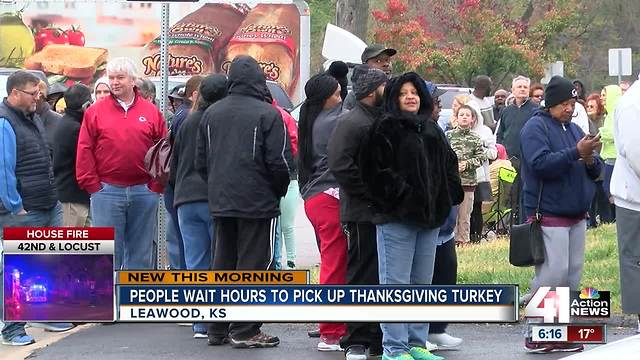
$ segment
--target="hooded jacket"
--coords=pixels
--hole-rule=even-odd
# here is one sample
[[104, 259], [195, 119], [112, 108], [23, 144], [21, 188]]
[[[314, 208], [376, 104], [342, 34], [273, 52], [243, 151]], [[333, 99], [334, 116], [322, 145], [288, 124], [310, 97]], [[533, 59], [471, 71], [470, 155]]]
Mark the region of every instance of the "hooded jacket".
[[605, 160], [616, 160], [616, 149], [614, 139], [614, 111], [622, 95], [622, 91], [618, 85], [610, 85], [605, 87], [606, 95], [606, 102], [605, 107], [606, 115], [603, 127], [600, 128], [602, 147], [600, 155]]
[[209, 107], [204, 113], [200, 131], [196, 168], [203, 177], [207, 179], [209, 208], [213, 216], [263, 219], [276, 217], [280, 214], [279, 199], [286, 194], [290, 179], [289, 174], [293, 162], [289, 137], [280, 113], [271, 104], [266, 102], [263, 91], [265, 80], [263, 72], [255, 59], [248, 56], [237, 56], [232, 63], [229, 72], [229, 89], [228, 96]]
[[525, 212], [527, 217], [532, 216], [535, 212], [539, 189], [542, 183], [543, 187], [540, 208], [542, 215], [575, 219], [586, 214], [589, 209], [595, 193], [596, 187], [595, 180], [599, 175], [602, 168], [602, 163], [599, 157], [595, 155], [595, 165], [587, 166], [581, 160], [576, 145], [584, 135], [581, 129], [575, 124], [571, 122], [563, 124], [552, 118], [548, 111], [538, 110], [534, 115], [525, 125], [521, 132], [521, 148], [522, 153], [521, 172], [524, 183], [523, 187]]
[[57, 125], [53, 134], [53, 142], [52, 147], [54, 176], [56, 185], [58, 200], [64, 203], [76, 203], [89, 205], [89, 194], [84, 190], [79, 187], [76, 177], [76, 165], [77, 147], [79, 134], [83, 116], [83, 111], [79, 110], [72, 110], [67, 108], [64, 114]]
[[56, 112], [52, 110], [48, 102], [43, 102], [41, 112], [38, 113], [39, 117], [42, 121], [45, 132], [45, 134], [49, 147], [52, 147], [54, 140], [54, 135], [56, 127], [57, 127], [62, 116]]
[[640, 97], [640, 80], [638, 80], [627, 90], [621, 99], [615, 112], [615, 133], [616, 147], [618, 151], [618, 155], [612, 175], [611, 186], [611, 193], [615, 200], [615, 204], [620, 207], [635, 211], [640, 211], [640, 103], [638, 100]]
[[103, 77], [102, 77], [97, 80], [96, 81], [93, 88], [94, 99], [95, 101], [95, 92], [97, 88], [100, 84], [105, 84], [110, 90], [110, 88], [107, 76]]
[[580, 84], [581, 88], [581, 91], [578, 95], [578, 99], [584, 101], [586, 98], [586, 89], [582, 80], [578, 79], [576, 79], [572, 81], [573, 82], [571, 83], [575, 85], [576, 83]]
[[[194, 159], [196, 155], [198, 135], [204, 113], [206, 109], [198, 109], [189, 114], [179, 127], [174, 136], [174, 140], [172, 153], [169, 183], [174, 190], [173, 206], [176, 208], [183, 204], [197, 202], [208, 202], [207, 184], [196, 170]], [[207, 90], [216, 94], [217, 99], [209, 99], [217, 101], [227, 95], [226, 94], [227, 83], [225, 75], [214, 75], [216, 80]]]
[[[360, 159], [362, 178], [367, 189], [368, 198], [372, 199], [374, 215], [372, 222], [378, 224], [396, 222], [432, 229], [441, 226], [449, 214], [451, 206], [459, 204], [464, 197], [457, 166], [457, 158], [437, 124], [430, 119], [432, 104], [423, 80], [416, 73], [407, 73], [390, 80], [385, 89], [385, 114], [372, 125], [369, 135], [360, 152]], [[413, 83], [421, 100], [418, 114], [407, 113], [400, 110], [398, 101], [401, 87], [406, 82]]]
[[108, 96], [92, 105], [85, 111], [79, 135], [76, 166], [76, 174], [78, 182], [81, 188], [92, 194], [101, 190], [101, 182], [119, 186], [129, 186], [145, 184], [154, 192], [162, 192], [162, 186], [151, 179], [144, 166], [145, 155], [152, 146], [166, 136], [167, 130], [164, 120], [157, 107], [150, 102], [141, 97], [136, 87], [135, 90], [135, 99], [126, 111], [113, 95]]

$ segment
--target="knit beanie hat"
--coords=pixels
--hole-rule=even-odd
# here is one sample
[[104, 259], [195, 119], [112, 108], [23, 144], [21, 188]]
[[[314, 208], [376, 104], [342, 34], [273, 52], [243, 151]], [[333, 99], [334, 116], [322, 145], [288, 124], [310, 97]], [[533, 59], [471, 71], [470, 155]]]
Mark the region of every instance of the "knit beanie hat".
[[381, 85], [387, 82], [388, 79], [385, 73], [381, 70], [370, 67], [366, 65], [358, 65], [354, 70], [354, 74], [352, 78], [354, 95], [357, 100], [361, 100], [376, 90]]
[[91, 95], [91, 89], [84, 85], [80, 84], [75, 84], [66, 91], [64, 95], [64, 100], [66, 104], [66, 108], [70, 110], [83, 110], [83, 106], [92, 100]]
[[349, 69], [348, 65], [341, 61], [334, 61], [330, 66], [327, 73], [335, 78], [339, 83], [341, 87], [341, 97], [343, 101], [347, 95], [348, 89], [348, 82], [347, 77]]
[[560, 76], [553, 76], [545, 89], [545, 107], [550, 108], [563, 102], [570, 99], [577, 99], [578, 95], [577, 91], [574, 86], [572, 82]]

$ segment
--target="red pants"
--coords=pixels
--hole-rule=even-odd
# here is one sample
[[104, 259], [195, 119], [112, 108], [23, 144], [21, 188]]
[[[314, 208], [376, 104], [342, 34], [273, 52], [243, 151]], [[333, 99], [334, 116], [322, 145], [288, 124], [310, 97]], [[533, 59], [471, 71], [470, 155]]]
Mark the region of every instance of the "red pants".
[[[319, 239], [319, 245], [321, 262], [320, 267], [320, 284], [335, 284], [340, 285], [346, 283], [347, 258], [347, 241], [342, 229], [340, 221], [339, 200], [325, 193], [320, 193], [306, 200], [304, 204], [305, 212]], [[334, 337], [340, 337], [346, 335], [346, 325], [343, 323], [320, 323], [320, 330], [321, 336]]]

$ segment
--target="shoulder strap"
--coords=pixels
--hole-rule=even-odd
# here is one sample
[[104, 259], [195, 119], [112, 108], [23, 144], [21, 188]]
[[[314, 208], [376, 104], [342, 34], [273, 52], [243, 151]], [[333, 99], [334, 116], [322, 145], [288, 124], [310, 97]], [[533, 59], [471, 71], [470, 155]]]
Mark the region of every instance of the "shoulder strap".
[[[537, 201], [536, 211], [535, 213], [535, 217], [537, 221], [540, 221], [542, 217], [540, 211], [540, 206], [542, 193], [544, 185], [544, 181], [541, 181], [540, 184]], [[545, 135], [548, 137], [549, 133], [549, 129], [544, 118], [541, 118], [541, 121], [544, 127], [545, 131]]]

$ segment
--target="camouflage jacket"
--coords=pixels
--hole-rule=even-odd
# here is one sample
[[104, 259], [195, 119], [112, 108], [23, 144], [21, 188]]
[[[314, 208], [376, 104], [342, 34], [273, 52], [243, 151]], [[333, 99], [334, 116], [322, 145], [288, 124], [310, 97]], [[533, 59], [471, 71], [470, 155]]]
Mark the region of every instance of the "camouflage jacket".
[[460, 173], [461, 182], [463, 186], [473, 186], [477, 185], [476, 169], [479, 168], [486, 159], [481, 138], [469, 129], [456, 128], [446, 133], [448, 139], [452, 148], [455, 152], [460, 162], [466, 163], [466, 169]]

